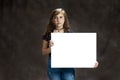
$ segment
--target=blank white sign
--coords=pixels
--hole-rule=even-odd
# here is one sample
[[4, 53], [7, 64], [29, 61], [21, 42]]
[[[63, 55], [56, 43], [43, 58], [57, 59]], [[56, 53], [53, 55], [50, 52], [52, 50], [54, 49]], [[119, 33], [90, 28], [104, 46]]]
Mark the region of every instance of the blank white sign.
[[52, 40], [54, 44], [51, 48], [51, 67], [54, 68], [93, 68], [95, 64], [96, 60], [96, 33], [51, 33], [51, 40]]

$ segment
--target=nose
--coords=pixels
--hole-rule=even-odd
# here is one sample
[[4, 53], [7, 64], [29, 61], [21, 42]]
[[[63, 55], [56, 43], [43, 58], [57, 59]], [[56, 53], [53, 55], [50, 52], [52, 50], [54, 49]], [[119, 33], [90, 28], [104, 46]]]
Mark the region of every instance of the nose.
[[60, 20], [60, 18], [57, 18], [57, 22], [61, 21]]

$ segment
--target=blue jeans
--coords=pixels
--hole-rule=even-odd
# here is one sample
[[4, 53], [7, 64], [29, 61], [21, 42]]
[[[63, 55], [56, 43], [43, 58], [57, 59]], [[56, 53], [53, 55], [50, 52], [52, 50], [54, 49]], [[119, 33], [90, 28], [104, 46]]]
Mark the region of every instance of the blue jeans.
[[75, 80], [75, 70], [72, 68], [51, 68], [51, 57], [49, 55], [48, 62], [48, 74], [49, 80]]

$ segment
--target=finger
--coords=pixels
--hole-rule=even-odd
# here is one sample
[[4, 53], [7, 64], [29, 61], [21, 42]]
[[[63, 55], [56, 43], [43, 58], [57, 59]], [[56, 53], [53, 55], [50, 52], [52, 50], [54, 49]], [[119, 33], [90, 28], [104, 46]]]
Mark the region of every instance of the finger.
[[98, 66], [98, 62], [96, 62], [94, 68], [97, 68]]
[[52, 47], [54, 44], [50, 42], [49, 45], [49, 47]]
[[50, 40], [50, 41], [51, 46], [55, 45], [54, 44], [52, 40]]

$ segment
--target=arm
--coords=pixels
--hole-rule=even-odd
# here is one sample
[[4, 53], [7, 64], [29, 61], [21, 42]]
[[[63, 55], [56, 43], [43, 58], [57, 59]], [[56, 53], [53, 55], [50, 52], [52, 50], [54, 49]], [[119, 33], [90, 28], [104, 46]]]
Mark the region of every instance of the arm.
[[54, 45], [52, 41], [50, 40], [49, 44], [49, 48], [47, 47], [48, 43], [46, 40], [43, 40], [42, 47], [42, 54], [45, 55], [52, 53], [51, 52], [51, 47]]
[[46, 55], [50, 53], [51, 52], [51, 48], [49, 48], [47, 47], [48, 43], [46, 40], [43, 40], [42, 45], [42, 55]]

